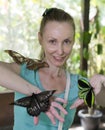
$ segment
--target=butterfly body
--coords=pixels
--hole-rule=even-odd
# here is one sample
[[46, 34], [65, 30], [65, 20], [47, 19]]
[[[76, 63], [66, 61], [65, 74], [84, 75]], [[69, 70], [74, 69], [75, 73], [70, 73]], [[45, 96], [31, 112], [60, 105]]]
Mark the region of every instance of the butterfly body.
[[34, 92], [31, 96], [25, 97], [24, 97], [15, 101], [16, 102], [11, 103], [11, 105], [17, 105], [22, 107], [26, 107], [28, 114], [32, 116], [38, 116], [41, 112], [45, 112], [48, 111], [48, 110], [50, 106], [50, 98], [56, 90], [52, 90], [50, 91], [45, 91], [38, 94], [34, 94]]

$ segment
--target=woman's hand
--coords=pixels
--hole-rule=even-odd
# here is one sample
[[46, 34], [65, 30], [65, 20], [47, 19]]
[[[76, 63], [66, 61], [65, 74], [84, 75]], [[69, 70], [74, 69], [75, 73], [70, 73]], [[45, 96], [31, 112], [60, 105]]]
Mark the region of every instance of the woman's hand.
[[82, 105], [83, 103], [84, 105], [84, 100], [83, 99], [79, 99], [79, 98], [71, 105], [70, 109], [73, 109], [78, 107]]
[[[97, 74], [91, 77], [89, 83], [90, 81], [90, 83], [93, 88], [95, 95], [99, 94], [101, 90], [101, 89], [104, 85], [105, 88], [105, 76], [103, 75]], [[71, 109], [76, 108], [83, 104], [84, 103], [83, 99], [79, 99], [79, 97], [70, 108]]]
[[102, 87], [104, 86], [105, 88], [105, 76], [98, 74], [95, 75], [90, 78], [90, 83], [91, 85], [94, 89], [95, 95], [99, 94], [99, 92], [100, 92]]
[[[56, 124], [56, 120], [54, 119], [57, 119], [62, 122], [64, 122], [63, 116], [62, 118], [61, 116], [56, 109], [56, 108], [63, 112], [65, 116], [67, 113], [67, 111], [63, 108], [64, 107], [57, 102], [60, 102], [66, 104], [67, 103], [64, 99], [60, 98], [55, 98], [55, 100], [51, 102], [51, 104], [50, 108], [46, 113], [46, 114], [49, 118], [51, 120], [52, 124]], [[39, 117], [34, 117], [34, 121], [35, 125], [37, 125], [39, 120]]]

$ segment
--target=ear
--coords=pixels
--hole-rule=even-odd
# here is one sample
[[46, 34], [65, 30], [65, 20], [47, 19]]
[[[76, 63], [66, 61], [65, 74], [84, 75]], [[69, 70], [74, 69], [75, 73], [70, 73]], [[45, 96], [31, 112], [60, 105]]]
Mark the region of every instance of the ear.
[[40, 32], [38, 32], [38, 39], [41, 46], [42, 44], [42, 36]]

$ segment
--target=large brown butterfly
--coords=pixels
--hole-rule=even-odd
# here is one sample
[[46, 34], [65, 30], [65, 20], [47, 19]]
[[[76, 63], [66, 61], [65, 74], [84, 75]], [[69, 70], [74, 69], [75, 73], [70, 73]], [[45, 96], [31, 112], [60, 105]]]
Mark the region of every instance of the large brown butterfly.
[[33, 70], [34, 70], [44, 67], [48, 67], [48, 64], [44, 61], [36, 59], [32, 59], [27, 57], [24, 57], [24, 56], [20, 54], [15, 51], [11, 50], [5, 50], [5, 52], [7, 52], [13, 59], [17, 64], [22, 65], [20, 64], [26, 63], [28, 69]]
[[25, 97], [22, 98], [17, 100], [10, 104], [11, 105], [16, 105], [24, 107], [26, 107], [28, 114], [32, 116], [38, 116], [41, 112], [45, 112], [48, 111], [48, 110], [50, 106], [50, 99], [52, 95], [53, 95], [56, 90], [53, 90], [49, 91], [44, 91], [40, 93], [36, 94], [33, 93], [31, 96]]

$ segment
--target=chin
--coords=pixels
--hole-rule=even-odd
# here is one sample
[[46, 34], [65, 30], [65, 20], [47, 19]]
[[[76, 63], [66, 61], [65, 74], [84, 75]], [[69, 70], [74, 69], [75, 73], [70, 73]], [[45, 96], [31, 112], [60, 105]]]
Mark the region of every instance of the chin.
[[58, 67], [61, 67], [65, 64], [63, 63], [55, 63], [54, 65]]
[[62, 67], [65, 63], [65, 60], [60, 61], [53, 59], [52, 58], [51, 62], [54, 66], [58, 67]]

